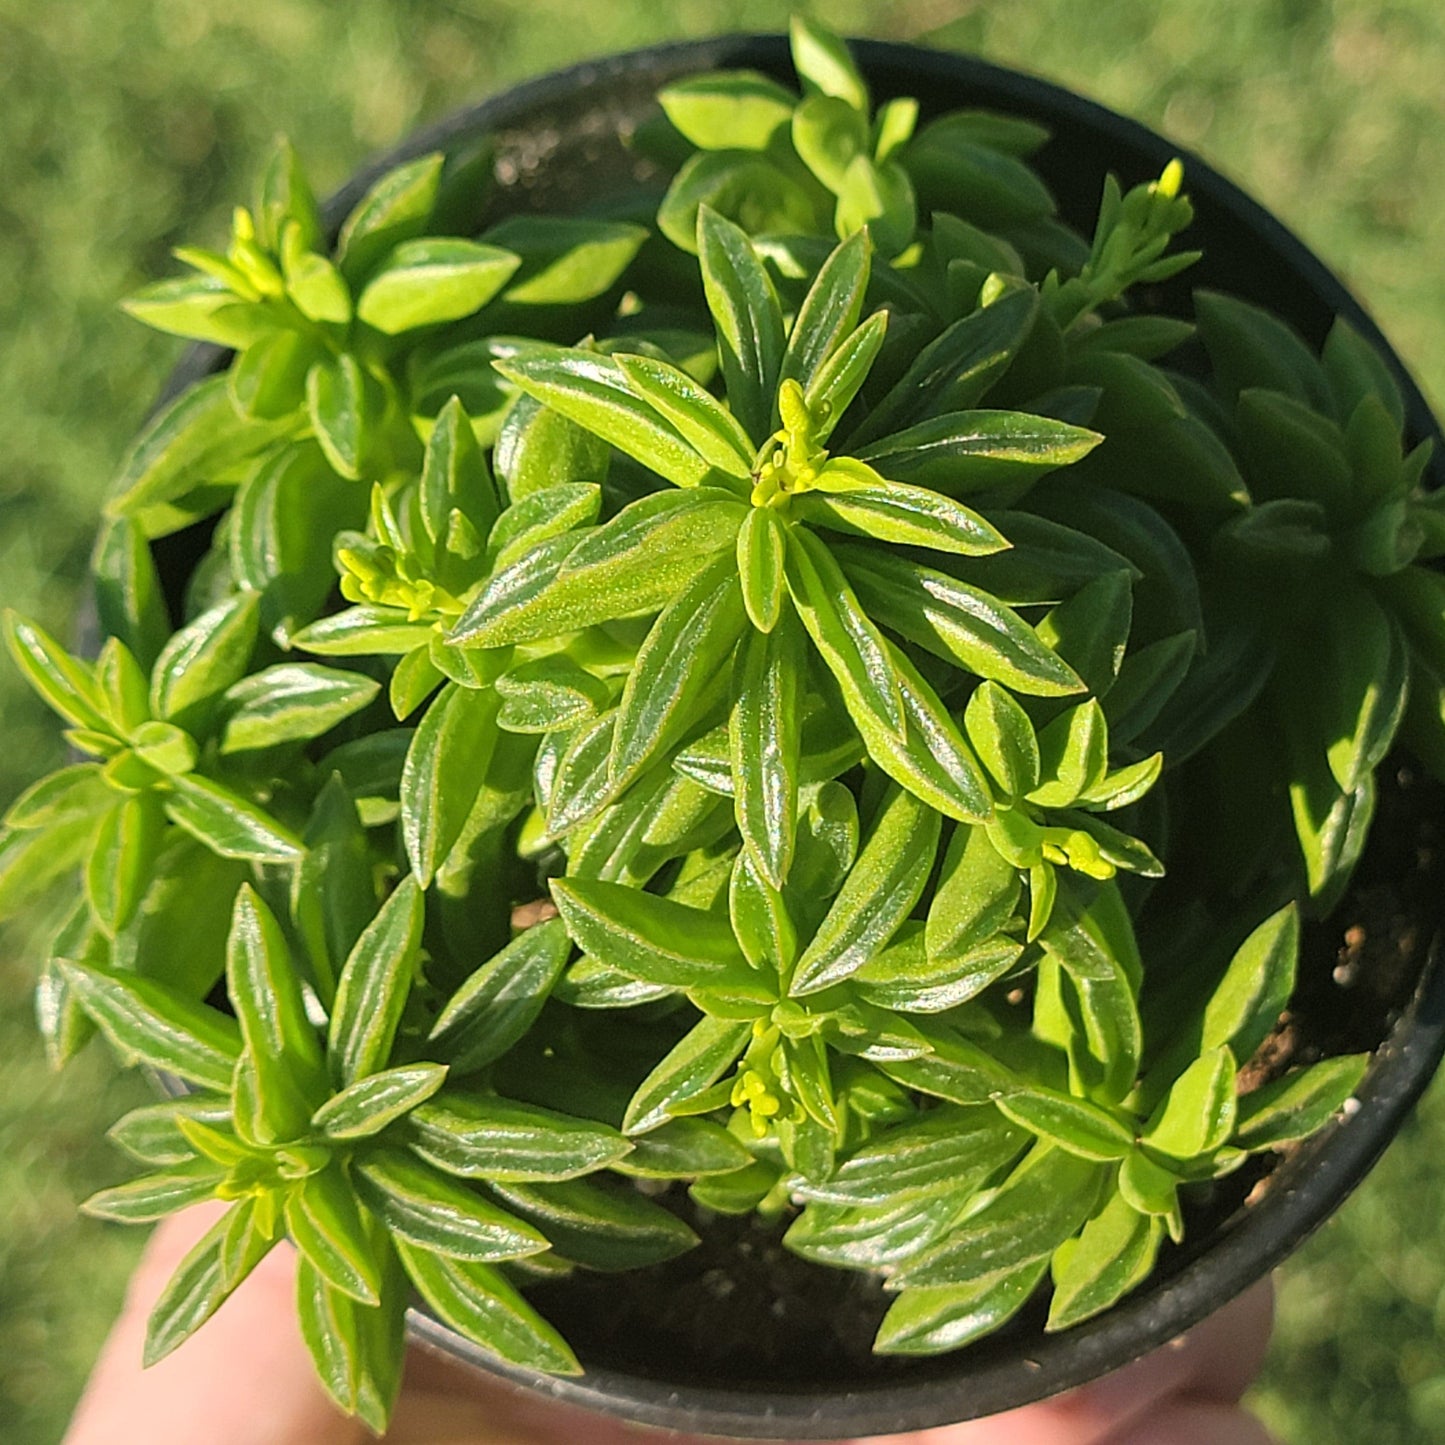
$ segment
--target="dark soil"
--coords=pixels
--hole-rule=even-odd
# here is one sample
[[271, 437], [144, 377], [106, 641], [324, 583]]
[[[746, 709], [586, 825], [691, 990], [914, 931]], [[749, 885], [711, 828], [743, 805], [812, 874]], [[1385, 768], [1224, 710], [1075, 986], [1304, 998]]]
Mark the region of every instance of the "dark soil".
[[[589, 1364], [646, 1377], [734, 1387], [862, 1383], [927, 1376], [947, 1369], [945, 1360], [905, 1360], [872, 1355], [870, 1343], [889, 1301], [878, 1278], [809, 1264], [783, 1248], [780, 1237], [789, 1222], [718, 1216], [699, 1209], [679, 1186], [661, 1197], [701, 1235], [701, 1246], [666, 1264], [624, 1275], [579, 1274], [530, 1287], [529, 1296]], [[1403, 764], [1382, 770], [1377, 815], [1369, 847], [1343, 900], [1329, 920], [1304, 926], [1298, 991], [1278, 1027], [1241, 1074], [1241, 1089], [1253, 1088], [1291, 1068], [1337, 1054], [1375, 1049], [1414, 994], [1430, 945], [1445, 915], [1445, 788]], [[1217, 1231], [1228, 1228], [1263, 1194], [1285, 1155], [1264, 1155], [1219, 1184], [1202, 1188], [1187, 1212], [1186, 1244], [1163, 1257], [1153, 1279], [1161, 1280], [1205, 1249]], [[1042, 1298], [1005, 1329], [971, 1349], [1004, 1355], [1042, 1328]]]

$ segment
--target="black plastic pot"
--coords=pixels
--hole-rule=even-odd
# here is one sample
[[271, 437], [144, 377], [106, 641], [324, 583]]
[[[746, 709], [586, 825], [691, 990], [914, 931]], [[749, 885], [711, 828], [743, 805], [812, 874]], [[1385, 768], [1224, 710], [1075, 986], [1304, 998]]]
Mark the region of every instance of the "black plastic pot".
[[[1194, 1325], [1273, 1269], [1340, 1204], [1376, 1160], [1431, 1077], [1445, 1049], [1445, 972], [1440, 961], [1445, 889], [1434, 875], [1416, 889], [1436, 902], [1433, 915], [1419, 918], [1412, 971], [1362, 1043], [1376, 1054], [1353, 1110], [1281, 1162], [1248, 1201], [1252, 1175], [1191, 1217], [1188, 1244], [1166, 1256], [1149, 1282], [1106, 1314], [1060, 1335], [1044, 1335], [1038, 1313], [955, 1355], [915, 1362], [880, 1360], [871, 1372], [841, 1359], [800, 1381], [786, 1358], [740, 1367], [688, 1359], [653, 1341], [583, 1320], [575, 1335], [566, 1298], [551, 1288], [544, 1310], [579, 1346], [587, 1374], [565, 1381], [501, 1364], [419, 1310], [409, 1317], [415, 1341], [565, 1402], [683, 1431], [751, 1438], [829, 1439], [913, 1430], [992, 1414], [1080, 1385], [1137, 1358]], [[650, 109], [655, 89], [681, 74], [730, 66], [753, 67], [792, 81], [786, 42], [777, 37], [719, 39], [654, 48], [576, 67], [520, 86], [421, 133], [356, 178], [330, 202], [328, 215], [337, 221], [383, 168], [436, 149], [462, 150], [486, 133], [497, 140], [498, 191], [483, 219], [509, 211], [573, 208], [649, 178], [621, 140]], [[1129, 183], [1155, 176], [1181, 149], [1133, 122], [1042, 81], [966, 58], [885, 43], [861, 42], [854, 47], [877, 98], [914, 95], [927, 116], [962, 106], [985, 106], [1044, 122], [1055, 137], [1034, 162], [1075, 224], [1089, 226], [1107, 170]], [[1338, 314], [1382, 348], [1405, 395], [1412, 440], [1441, 434], [1422, 397], [1369, 318], [1336, 278], [1282, 225], [1206, 164], [1185, 154], [1187, 185], [1198, 215], [1188, 240], [1206, 259], [1153, 297], [1157, 309], [1188, 316], [1194, 286], [1225, 290], [1276, 310], [1317, 346]], [[1411, 836], [1372, 843], [1375, 871], [1412, 866], [1421, 850]], [[170, 380], [172, 394], [222, 362], [215, 348], [197, 347]], [[183, 535], [160, 545], [167, 571], [185, 570], [196, 543]], [[1316, 950], [1315, 991], [1328, 995], [1332, 957], [1327, 939]]]

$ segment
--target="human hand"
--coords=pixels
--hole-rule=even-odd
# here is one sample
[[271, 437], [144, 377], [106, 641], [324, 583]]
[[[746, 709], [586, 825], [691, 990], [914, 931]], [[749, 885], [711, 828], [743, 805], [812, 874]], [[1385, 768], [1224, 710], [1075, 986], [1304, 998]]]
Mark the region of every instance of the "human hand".
[[[216, 1206], [200, 1204], [159, 1226], [131, 1282], [124, 1307], [100, 1357], [63, 1445], [361, 1445], [371, 1438], [360, 1424], [337, 1413], [317, 1383], [294, 1316], [295, 1256], [288, 1248], [276, 1248], [206, 1326], [170, 1356], [146, 1371], [139, 1366], [146, 1321], [155, 1300], [179, 1261], [216, 1217]], [[1167, 1347], [1080, 1391], [983, 1420], [872, 1441], [868, 1445], [1270, 1445], [1270, 1436], [1237, 1405], [1262, 1361], [1270, 1329], [1271, 1295], [1266, 1282]], [[480, 1380], [437, 1358], [414, 1351], [385, 1445], [702, 1445], [698, 1439], [636, 1428], [608, 1418], [539, 1400], [500, 1381]]]

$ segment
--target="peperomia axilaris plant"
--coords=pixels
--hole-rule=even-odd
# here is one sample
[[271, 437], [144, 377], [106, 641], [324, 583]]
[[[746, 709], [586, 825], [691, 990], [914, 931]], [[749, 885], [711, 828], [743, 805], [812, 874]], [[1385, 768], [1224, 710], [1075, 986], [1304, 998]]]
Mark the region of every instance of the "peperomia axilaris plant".
[[[1027, 159], [1047, 138], [1032, 122], [975, 110], [925, 117], [907, 98], [876, 105], [842, 42], [799, 20], [791, 36], [802, 95], [750, 71], [697, 76], [669, 85], [636, 140], [665, 175], [647, 207], [481, 219], [488, 165], [425, 156], [382, 177], [328, 241], [294, 155], [283, 149], [224, 252], [180, 251], [196, 275], [152, 286], [129, 304], [143, 321], [234, 349], [234, 360], [161, 411], [122, 464], [93, 561], [103, 646], [79, 658], [24, 618], [5, 622], [11, 655], [66, 724], [75, 759], [12, 804], [0, 840], [0, 911], [63, 897], [37, 991], [42, 1032], [58, 1064], [95, 1034], [184, 1089], [119, 1121], [114, 1139], [145, 1171], [86, 1206], [102, 1218], [146, 1222], [204, 1197], [231, 1202], [156, 1309], [147, 1355], [172, 1350], [284, 1239], [299, 1251], [301, 1327], [332, 1397], [381, 1431], [396, 1393], [410, 1297], [501, 1359], [558, 1373], [581, 1366], [524, 1295], [532, 1280], [652, 1265], [686, 1252], [716, 1214], [759, 1214], [803, 1261], [874, 1273], [889, 1293], [875, 1348], [932, 1354], [988, 1334], [1048, 1288], [1051, 1330], [1094, 1316], [1142, 1281], [1211, 1182], [1327, 1123], [1362, 1079], [1361, 1053], [1298, 1066], [1270, 1042], [1295, 991], [1302, 927], [1341, 899], [1369, 832], [1377, 768], [1397, 745], [1445, 774], [1445, 527], [1386, 364], [1342, 321], [1317, 355], [1280, 320], [1231, 296], [1197, 292], [1192, 319], [1151, 313], [1143, 291], [1196, 259], [1173, 244], [1192, 219], [1178, 164], [1129, 189], [1111, 179], [1087, 239], [1064, 222]], [[149, 543], [205, 518], [215, 530], [192, 576], [160, 578]]]

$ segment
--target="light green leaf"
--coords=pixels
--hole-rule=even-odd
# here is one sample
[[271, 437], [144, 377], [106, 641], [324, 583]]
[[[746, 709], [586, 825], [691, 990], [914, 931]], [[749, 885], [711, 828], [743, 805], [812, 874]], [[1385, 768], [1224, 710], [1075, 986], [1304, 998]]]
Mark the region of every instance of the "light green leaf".
[[357, 302], [357, 318], [388, 336], [470, 316], [500, 291], [522, 263], [518, 256], [497, 246], [456, 238], [438, 237], [401, 242], [371, 275]]

